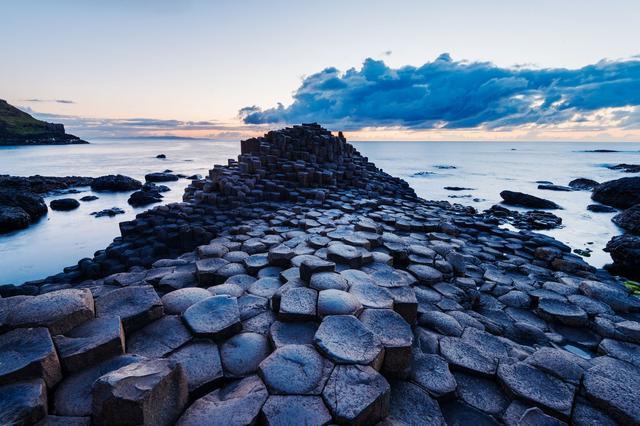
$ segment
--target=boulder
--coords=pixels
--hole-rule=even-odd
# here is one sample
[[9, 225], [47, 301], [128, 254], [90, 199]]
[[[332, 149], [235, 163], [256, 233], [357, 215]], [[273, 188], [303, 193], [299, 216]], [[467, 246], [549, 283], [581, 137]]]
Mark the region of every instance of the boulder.
[[61, 199], [55, 199], [50, 202], [50, 209], [58, 211], [68, 211], [73, 210], [79, 207], [80, 205], [79, 201], [75, 199], [71, 198], [65, 198]]
[[152, 191], [136, 191], [131, 194], [127, 202], [134, 207], [140, 207], [159, 202], [161, 202], [163, 197], [158, 192]]
[[585, 178], [578, 178], [569, 182], [568, 186], [576, 190], [592, 190], [597, 186], [600, 184], [597, 181]]
[[586, 209], [595, 213], [614, 213], [618, 211], [618, 210], [612, 207], [601, 204], [589, 204]]
[[543, 209], [560, 209], [560, 206], [553, 202], [542, 198], [519, 192], [505, 190], [500, 193], [504, 203], [510, 205], [532, 208]]
[[188, 394], [186, 377], [180, 364], [173, 360], [159, 359], [157, 360], [146, 360], [127, 365], [104, 375], [97, 380], [93, 387], [92, 418], [95, 425], [123, 424], [166, 425], [174, 424], [187, 403]]
[[635, 234], [640, 235], [640, 204], [637, 204], [619, 213], [612, 218], [612, 221], [617, 225], [629, 232]]
[[131, 191], [141, 189], [143, 184], [139, 181], [129, 177], [121, 175], [109, 175], [103, 176], [94, 179], [91, 184], [91, 188], [96, 191]]
[[607, 244], [604, 251], [609, 252], [614, 263], [613, 271], [624, 275], [631, 279], [640, 280], [640, 236], [628, 234], [618, 236], [614, 236]]
[[161, 300], [164, 306], [164, 309], [167, 314], [175, 314], [179, 315], [183, 314], [186, 309], [196, 303], [212, 296], [211, 292], [203, 288], [191, 287], [187, 287], [170, 292], [164, 295]]
[[153, 172], [155, 173], [150, 173], [145, 175], [145, 180], [148, 182], [164, 182], [175, 181], [180, 180], [178, 176], [174, 174], [166, 172]]
[[629, 208], [636, 204], [640, 204], [640, 176], [636, 177], [628, 177], [610, 181], [598, 185], [593, 191], [591, 198], [599, 203], [622, 209]]

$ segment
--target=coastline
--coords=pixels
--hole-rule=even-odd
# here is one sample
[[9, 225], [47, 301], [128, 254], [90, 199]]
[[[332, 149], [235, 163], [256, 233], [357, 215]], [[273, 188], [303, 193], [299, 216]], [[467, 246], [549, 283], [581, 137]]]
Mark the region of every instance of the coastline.
[[[280, 411], [316, 422], [398, 422], [427, 421], [431, 424], [467, 420], [507, 423], [552, 421], [640, 423], [639, 407], [625, 398], [640, 380], [640, 360], [637, 354], [640, 302], [616, 278], [587, 264], [564, 243], [531, 231], [511, 232], [479, 219], [468, 206], [421, 200], [407, 182], [381, 171], [343, 138], [314, 125], [302, 125], [241, 142], [242, 154], [226, 166], [214, 166], [206, 179], [193, 181], [184, 192], [184, 202], [155, 207], [120, 225], [122, 234], [105, 250], [58, 275], [10, 289], [2, 287], [0, 327], [9, 333], [0, 336], [0, 360], [18, 340], [24, 356], [42, 367], [36, 372], [19, 366], [0, 373], [0, 379], [31, 380], [21, 388], [0, 385], [0, 392], [17, 398], [30, 415], [43, 417], [49, 407], [30, 395], [47, 395], [54, 402], [51, 414], [114, 422], [131, 413], [168, 423], [197, 424], [208, 418], [277, 421]], [[142, 393], [126, 393], [127, 384], [146, 382]], [[161, 395], [154, 405], [142, 403], [151, 391]], [[33, 346], [47, 341], [46, 362]], [[127, 404], [120, 406], [114, 396], [125, 391]], [[93, 391], [80, 382], [100, 382]]]

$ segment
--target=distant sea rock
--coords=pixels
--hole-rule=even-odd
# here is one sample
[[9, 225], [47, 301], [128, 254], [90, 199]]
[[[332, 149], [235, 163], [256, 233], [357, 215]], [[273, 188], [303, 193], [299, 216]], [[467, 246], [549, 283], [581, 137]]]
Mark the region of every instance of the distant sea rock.
[[612, 221], [619, 226], [629, 232], [640, 235], [640, 204], [636, 204], [630, 208], [618, 214], [612, 218]]
[[620, 164], [608, 166], [606, 167], [612, 170], [622, 170], [623, 172], [630, 173], [640, 173], [640, 165], [622, 163]]
[[118, 174], [119, 175], [108, 175], [99, 177], [94, 179], [91, 185], [92, 189], [98, 191], [130, 191], [137, 190], [142, 188], [142, 183], [139, 181], [130, 177]]
[[505, 190], [500, 193], [504, 203], [505, 204], [524, 207], [542, 209], [560, 209], [561, 207], [552, 201], [531, 195], [519, 192]]
[[578, 178], [569, 182], [568, 186], [576, 190], [591, 190], [595, 188], [600, 183], [596, 181], [591, 179], [583, 178]]
[[0, 99], [0, 146], [29, 145], [56, 145], [79, 144], [87, 144], [89, 143], [73, 135], [65, 133], [64, 125], [60, 124], [50, 123], [36, 119], [27, 113], [9, 104], [4, 100]]
[[597, 186], [593, 192], [591, 198], [596, 201], [609, 206], [625, 209], [640, 203], [640, 176], [636, 177], [628, 177], [605, 182]]

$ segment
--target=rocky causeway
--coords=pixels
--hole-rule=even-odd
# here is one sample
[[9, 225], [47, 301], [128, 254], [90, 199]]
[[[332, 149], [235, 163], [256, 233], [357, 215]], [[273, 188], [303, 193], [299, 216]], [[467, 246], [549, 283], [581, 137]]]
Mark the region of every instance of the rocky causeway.
[[[370, 424], [391, 425], [564, 425], [640, 425], [640, 300], [624, 284], [625, 279], [591, 267], [562, 243], [530, 230], [510, 231], [465, 206], [419, 199], [407, 183], [380, 170], [343, 138], [313, 124], [304, 124], [241, 142], [241, 156], [213, 168], [205, 179], [194, 179], [184, 193], [184, 202], [155, 207], [120, 225], [122, 234], [109, 247], [54, 276], [16, 286], [0, 286], [0, 424], [286, 425]], [[635, 231], [635, 208], [616, 220]], [[545, 227], [554, 216], [516, 217]], [[504, 194], [514, 203], [524, 202], [521, 194]], [[155, 173], [151, 180], [161, 182], [174, 178]], [[599, 202], [612, 194], [604, 187]]]

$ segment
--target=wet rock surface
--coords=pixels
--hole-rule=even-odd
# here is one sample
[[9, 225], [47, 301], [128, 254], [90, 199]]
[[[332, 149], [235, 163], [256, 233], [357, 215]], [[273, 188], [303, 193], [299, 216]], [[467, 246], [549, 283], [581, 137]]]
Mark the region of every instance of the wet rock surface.
[[[529, 230], [514, 231], [498, 228], [493, 220], [462, 206], [418, 199], [407, 184], [380, 171], [342, 138], [313, 125], [302, 125], [242, 142], [242, 155], [225, 166], [215, 166], [205, 179], [194, 179], [185, 192], [184, 203], [156, 207], [121, 225], [122, 236], [109, 247], [58, 276], [17, 288], [0, 290], [0, 415], [48, 423], [118, 423], [125, 416], [137, 423], [197, 425], [205, 424], [291, 424], [292, 417], [308, 424], [615, 424], [640, 424], [636, 393], [640, 383], [640, 300], [617, 278], [588, 265], [561, 242]], [[621, 261], [633, 262], [634, 243], [627, 241]]]

